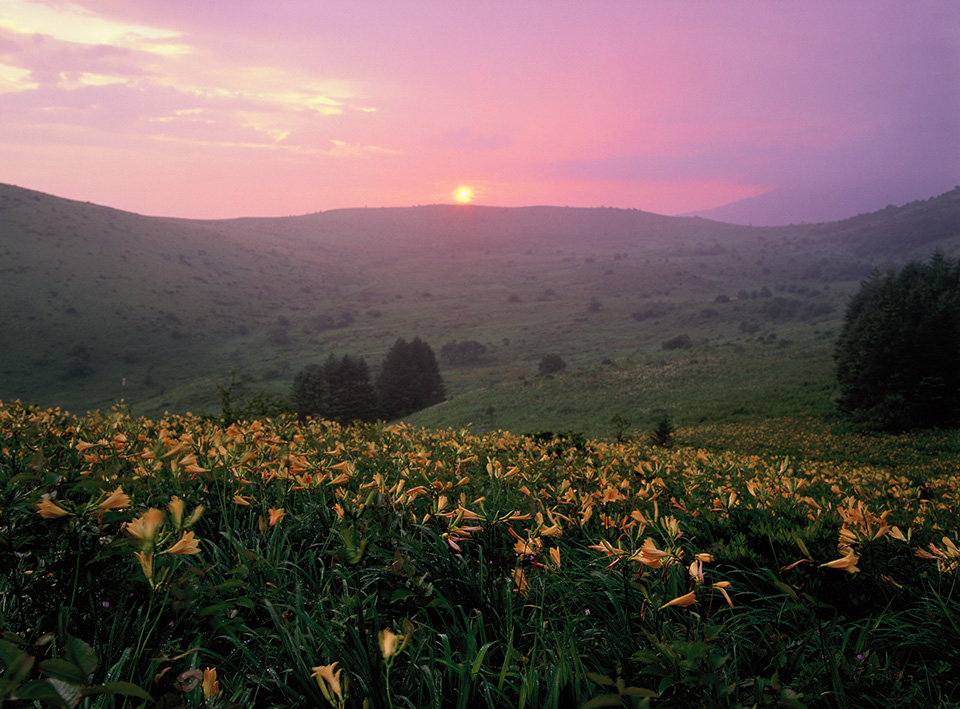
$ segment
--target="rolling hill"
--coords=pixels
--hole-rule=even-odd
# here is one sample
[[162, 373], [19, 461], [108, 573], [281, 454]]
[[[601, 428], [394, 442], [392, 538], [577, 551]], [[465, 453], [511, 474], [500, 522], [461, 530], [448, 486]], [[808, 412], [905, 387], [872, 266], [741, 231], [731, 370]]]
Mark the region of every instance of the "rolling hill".
[[636, 210], [543, 207], [502, 208], [471, 205], [339, 210], [286, 218], [201, 221], [146, 217], [0, 184], [0, 299], [4, 321], [0, 348], [0, 400], [19, 399], [76, 410], [108, 407], [123, 397], [136, 413], [218, 410], [216, 387], [235, 370], [265, 390], [286, 394], [297, 370], [332, 353], [362, 355], [375, 368], [396, 338], [420, 336], [438, 351], [447, 342], [473, 340], [487, 348], [478, 362], [441, 368], [453, 399], [497, 385], [530, 381], [543, 354], [560, 353], [572, 371], [661, 351], [663, 341], [686, 334], [697, 347], [765, 343], [769, 350], [812, 347], [821, 352], [842, 318], [844, 302], [873, 268], [895, 267], [939, 249], [954, 257], [960, 252], [960, 191], [838, 222], [770, 228], [736, 226], [693, 217], [666, 217]]

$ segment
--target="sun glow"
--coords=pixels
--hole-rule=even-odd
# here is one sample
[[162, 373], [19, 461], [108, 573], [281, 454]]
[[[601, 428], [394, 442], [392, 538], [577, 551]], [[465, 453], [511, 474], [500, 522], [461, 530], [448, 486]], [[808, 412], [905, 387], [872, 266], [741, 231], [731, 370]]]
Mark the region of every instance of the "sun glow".
[[466, 186], [460, 186], [453, 191], [453, 196], [456, 201], [460, 203], [468, 203], [472, 201], [474, 195], [472, 187]]

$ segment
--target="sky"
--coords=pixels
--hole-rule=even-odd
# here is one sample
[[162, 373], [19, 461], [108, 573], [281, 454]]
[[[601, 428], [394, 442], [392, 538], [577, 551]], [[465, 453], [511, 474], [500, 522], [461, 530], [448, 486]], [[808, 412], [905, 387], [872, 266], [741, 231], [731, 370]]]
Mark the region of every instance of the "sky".
[[938, 194], [960, 183], [960, 3], [952, 0], [482, 0], [162, 0], [0, 0], [0, 182], [149, 215], [207, 218], [294, 215], [338, 208], [472, 202], [500, 206], [551, 205], [635, 208], [665, 214], [689, 213], [799, 184], [868, 184], [881, 179], [906, 201]]

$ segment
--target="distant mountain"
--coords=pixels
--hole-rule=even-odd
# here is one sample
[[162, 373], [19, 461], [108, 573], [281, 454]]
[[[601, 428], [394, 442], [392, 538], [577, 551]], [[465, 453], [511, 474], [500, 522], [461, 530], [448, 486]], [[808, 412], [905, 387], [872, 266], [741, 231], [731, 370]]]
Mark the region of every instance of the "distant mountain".
[[916, 184], [908, 188], [898, 183], [872, 182], [833, 184], [825, 181], [779, 189], [710, 209], [690, 213], [684, 216], [698, 216], [727, 223], [758, 226], [775, 226], [839, 221], [861, 214], [880, 210], [891, 204], [900, 205], [940, 193], [953, 186], [948, 184]]
[[397, 338], [421, 337], [437, 351], [450, 342], [478, 342], [487, 349], [479, 362], [441, 370], [452, 396], [499, 382], [534, 378], [541, 357], [558, 353], [572, 369], [660, 348], [666, 340], [685, 335], [692, 344], [752, 341], [824, 340], [839, 324], [847, 297], [874, 268], [892, 268], [940, 249], [953, 258], [960, 254], [960, 191], [836, 222], [782, 227], [746, 227], [699, 218], [667, 217], [637, 210], [548, 207], [506, 208], [460, 205], [338, 210], [287, 218], [204, 221], [147, 217], [0, 184], [0, 399], [20, 399], [76, 410], [108, 407], [122, 397], [139, 413], [218, 411], [217, 383], [228, 383], [233, 369], [256, 388], [288, 395], [294, 375], [305, 365], [322, 362], [329, 354], [363, 356], [374, 370]]

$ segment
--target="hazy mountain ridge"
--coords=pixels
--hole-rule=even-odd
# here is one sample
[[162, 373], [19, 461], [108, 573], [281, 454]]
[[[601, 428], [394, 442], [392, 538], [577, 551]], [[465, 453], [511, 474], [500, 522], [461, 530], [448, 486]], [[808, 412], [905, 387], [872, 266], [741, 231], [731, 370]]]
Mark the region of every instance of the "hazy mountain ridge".
[[437, 349], [450, 340], [478, 340], [489, 349], [480, 365], [443, 371], [453, 393], [531, 373], [542, 354], [558, 351], [572, 367], [659, 347], [664, 338], [686, 332], [697, 341], [730, 341], [757, 327], [767, 332], [800, 322], [827, 327], [837, 322], [846, 296], [872, 268], [893, 266], [939, 247], [954, 256], [960, 249], [960, 192], [831, 224], [753, 228], [630, 210], [551, 207], [502, 208], [473, 205], [335, 210], [297, 217], [203, 221], [146, 217], [0, 184], [0, 287], [6, 323], [0, 349], [0, 395], [77, 409], [107, 405], [123, 396], [144, 410], [216, 408], [214, 381], [224, 381], [235, 367], [260, 385], [286, 394], [296, 370], [331, 353], [364, 355], [373, 367], [396, 337], [420, 335]]

